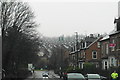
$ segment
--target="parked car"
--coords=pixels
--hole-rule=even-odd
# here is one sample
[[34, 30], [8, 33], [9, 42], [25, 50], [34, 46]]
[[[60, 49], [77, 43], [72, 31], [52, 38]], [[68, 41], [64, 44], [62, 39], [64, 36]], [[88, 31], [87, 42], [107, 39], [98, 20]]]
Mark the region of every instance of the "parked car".
[[107, 78], [99, 75], [100, 74], [86, 74], [85, 76], [86, 80], [107, 80]]
[[68, 73], [67, 76], [67, 80], [85, 80], [85, 77], [80, 73]]

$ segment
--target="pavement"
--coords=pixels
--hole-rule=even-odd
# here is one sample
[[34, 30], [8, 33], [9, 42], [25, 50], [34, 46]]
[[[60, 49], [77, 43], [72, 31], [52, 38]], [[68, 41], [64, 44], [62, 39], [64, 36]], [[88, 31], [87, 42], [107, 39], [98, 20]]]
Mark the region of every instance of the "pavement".
[[56, 75], [52, 69], [51, 71], [48, 72], [52, 75], [53, 78], [60, 78], [60, 77], [57, 73]]
[[2, 79], [2, 72], [0, 72], [0, 80]]

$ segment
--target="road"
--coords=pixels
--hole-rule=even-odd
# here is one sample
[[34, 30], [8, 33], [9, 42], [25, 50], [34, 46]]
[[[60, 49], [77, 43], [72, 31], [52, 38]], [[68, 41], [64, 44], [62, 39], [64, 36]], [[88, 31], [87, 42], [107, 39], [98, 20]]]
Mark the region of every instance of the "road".
[[48, 79], [47, 78], [43, 79], [42, 74], [47, 71], [36, 71], [35, 70], [34, 74], [31, 74], [33, 75], [24, 80], [63, 80], [61, 79], [60, 78], [56, 73], [55, 75], [54, 71], [50, 70], [52, 71], [48, 71], [49, 72]]

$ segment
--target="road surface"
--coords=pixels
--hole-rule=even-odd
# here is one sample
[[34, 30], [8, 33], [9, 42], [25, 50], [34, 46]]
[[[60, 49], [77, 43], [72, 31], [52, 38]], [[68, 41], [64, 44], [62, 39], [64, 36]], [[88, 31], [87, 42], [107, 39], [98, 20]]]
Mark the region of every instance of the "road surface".
[[50, 70], [52, 71], [48, 71], [49, 72], [48, 79], [47, 78], [43, 78], [42, 75], [42, 74], [46, 72], [46, 71], [36, 71], [32, 74], [33, 75], [24, 80], [63, 80], [61, 79], [60, 78], [56, 73], [55, 75], [54, 71]]

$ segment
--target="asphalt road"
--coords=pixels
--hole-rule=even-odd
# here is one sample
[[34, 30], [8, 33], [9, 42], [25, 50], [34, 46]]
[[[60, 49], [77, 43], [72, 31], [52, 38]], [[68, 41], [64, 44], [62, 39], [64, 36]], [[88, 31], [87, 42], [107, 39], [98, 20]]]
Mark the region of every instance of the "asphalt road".
[[42, 74], [46, 72], [47, 71], [36, 71], [32, 74], [33, 75], [24, 80], [63, 80], [61, 79], [60, 78], [56, 73], [55, 75], [54, 71], [48, 71], [49, 73], [48, 78], [43, 78]]

